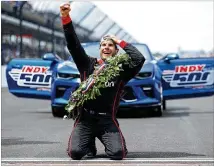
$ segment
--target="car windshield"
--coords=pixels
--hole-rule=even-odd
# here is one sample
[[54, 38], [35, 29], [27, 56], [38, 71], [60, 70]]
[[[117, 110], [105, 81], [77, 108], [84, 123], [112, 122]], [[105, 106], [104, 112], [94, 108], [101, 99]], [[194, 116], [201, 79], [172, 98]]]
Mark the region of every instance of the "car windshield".
[[[100, 58], [99, 47], [99, 43], [95, 43], [93, 44], [84, 44], [82, 45], [87, 55], [91, 56], [92, 57]], [[143, 54], [146, 59], [146, 61], [150, 61], [153, 60], [153, 57], [152, 57], [148, 48], [145, 44], [131, 44], [134, 46]], [[119, 48], [119, 52], [118, 54], [122, 53], [122, 54], [126, 52], [123, 49]]]

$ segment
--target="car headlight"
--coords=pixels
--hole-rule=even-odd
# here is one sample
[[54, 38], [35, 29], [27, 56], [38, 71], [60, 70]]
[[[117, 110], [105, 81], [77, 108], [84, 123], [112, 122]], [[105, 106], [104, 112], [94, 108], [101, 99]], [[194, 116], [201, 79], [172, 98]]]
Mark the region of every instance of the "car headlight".
[[76, 78], [80, 78], [79, 74], [73, 74], [61, 73], [57, 73], [57, 78], [71, 79]]
[[152, 76], [152, 72], [142, 72], [138, 73], [135, 77], [137, 79], [144, 79]]

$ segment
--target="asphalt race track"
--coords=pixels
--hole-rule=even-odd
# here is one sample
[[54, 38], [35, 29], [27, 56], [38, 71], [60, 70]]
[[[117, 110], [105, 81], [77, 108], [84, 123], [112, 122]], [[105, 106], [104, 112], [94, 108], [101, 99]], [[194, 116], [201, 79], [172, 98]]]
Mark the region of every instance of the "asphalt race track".
[[3, 88], [1, 96], [1, 149], [2, 165], [9, 164], [17, 164], [15, 165], [25, 164], [29, 165], [36, 164], [81, 165], [85, 165], [89, 164], [94, 165], [129, 164], [127, 165], [166, 164], [199, 164], [214, 165], [214, 147], [214, 123], [214, 96], [210, 97], [180, 100], [167, 101], [167, 109], [161, 118], [146, 116], [139, 118], [118, 118], [120, 126], [125, 137], [129, 152], [126, 159], [122, 161], [111, 161], [105, 156], [104, 147], [98, 140], [96, 140], [98, 152], [97, 158], [93, 159], [85, 158], [85, 161], [74, 161], [70, 160], [66, 153], [67, 144], [68, 138], [71, 132], [73, 124], [73, 120], [64, 120], [61, 118], [53, 118], [51, 112], [50, 105], [50, 101], [43, 100], [21, 99], [14, 96], [8, 93], [7, 89]]

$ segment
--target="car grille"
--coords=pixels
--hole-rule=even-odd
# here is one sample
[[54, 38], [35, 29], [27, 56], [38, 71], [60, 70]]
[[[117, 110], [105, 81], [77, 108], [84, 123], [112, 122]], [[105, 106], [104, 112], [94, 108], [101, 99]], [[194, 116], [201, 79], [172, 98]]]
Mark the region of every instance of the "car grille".
[[57, 87], [56, 88], [56, 98], [59, 98], [64, 96], [65, 92], [68, 88], [71, 88], [68, 86], [59, 86]]
[[154, 98], [155, 97], [154, 94], [153, 86], [149, 85], [145, 85], [141, 86], [141, 87], [144, 93], [147, 97]]
[[136, 99], [136, 98], [132, 89], [133, 88], [127, 87], [124, 88], [124, 94], [123, 92], [122, 99], [125, 100], [132, 100]]

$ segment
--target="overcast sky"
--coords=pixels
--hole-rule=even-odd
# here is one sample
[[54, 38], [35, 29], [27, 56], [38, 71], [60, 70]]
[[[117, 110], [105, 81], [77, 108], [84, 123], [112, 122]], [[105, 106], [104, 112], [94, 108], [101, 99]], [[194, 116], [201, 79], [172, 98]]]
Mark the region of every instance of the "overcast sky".
[[199, 1], [140, 1], [92, 1], [96, 5], [111, 18], [115, 21], [138, 40], [140, 42], [148, 44], [152, 51], [172, 52], [177, 51], [178, 47], [180, 47], [185, 50], [196, 50], [203, 49], [209, 52], [213, 47], [213, 16], [213, 6], [214, 4], [212, 0]]

